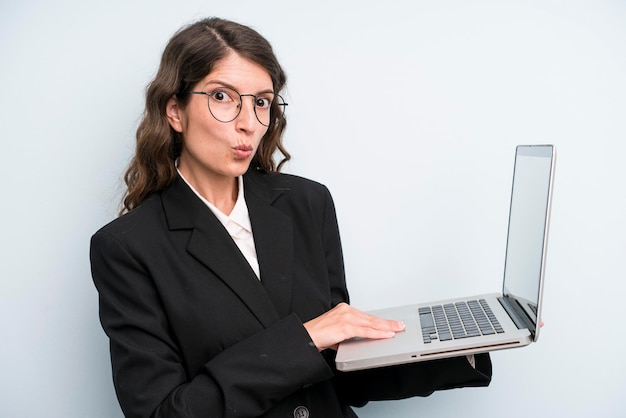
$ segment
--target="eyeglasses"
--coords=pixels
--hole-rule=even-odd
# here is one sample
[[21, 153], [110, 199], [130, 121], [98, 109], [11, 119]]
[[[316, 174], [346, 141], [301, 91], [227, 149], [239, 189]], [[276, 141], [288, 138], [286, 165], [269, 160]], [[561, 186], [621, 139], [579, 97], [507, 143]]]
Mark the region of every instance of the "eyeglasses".
[[227, 87], [220, 87], [207, 92], [201, 91], [188, 91], [187, 94], [206, 95], [208, 98], [208, 107], [211, 114], [217, 121], [225, 123], [231, 122], [239, 116], [242, 106], [242, 98], [248, 96], [254, 98], [253, 107], [257, 120], [264, 126], [269, 127], [272, 121], [272, 116], [274, 121], [278, 120], [283, 117], [285, 108], [288, 104], [284, 102], [283, 98], [279, 95], [272, 92], [262, 93], [258, 95], [248, 94], [241, 94], [235, 90]]

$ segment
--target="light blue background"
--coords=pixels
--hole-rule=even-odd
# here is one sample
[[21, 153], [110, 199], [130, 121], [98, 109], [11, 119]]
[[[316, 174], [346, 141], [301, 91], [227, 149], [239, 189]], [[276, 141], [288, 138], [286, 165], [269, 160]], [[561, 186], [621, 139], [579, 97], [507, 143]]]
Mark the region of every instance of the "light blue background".
[[0, 268], [0, 417], [121, 418], [111, 381], [107, 340], [98, 322], [97, 294], [91, 280], [88, 259], [89, 238], [96, 229], [115, 217], [122, 191], [121, 176], [134, 147], [134, 131], [142, 111], [144, 88], [154, 74], [165, 42], [181, 25], [211, 14], [253, 25], [271, 41], [288, 74], [289, 126], [285, 141], [293, 157], [286, 170], [326, 183], [335, 197], [344, 245], [348, 279], [354, 305], [366, 309], [498, 289], [502, 274], [514, 146], [521, 143], [554, 143], [559, 149], [545, 292], [544, 328], [539, 342], [527, 348], [493, 354], [494, 378], [490, 388], [443, 392], [424, 399], [373, 403], [359, 410], [361, 418], [437, 416], [523, 417], [529, 411], [539, 411], [535, 416], [588, 417], [626, 417], [626, 358], [617, 319], [625, 317], [626, 198], [624, 194], [626, 138], [626, 3], [622, 1], [543, 0], [409, 1], [169, 1], [155, 0], [92, 2], [77, 0], [0, 2], [0, 125], [2, 129]]

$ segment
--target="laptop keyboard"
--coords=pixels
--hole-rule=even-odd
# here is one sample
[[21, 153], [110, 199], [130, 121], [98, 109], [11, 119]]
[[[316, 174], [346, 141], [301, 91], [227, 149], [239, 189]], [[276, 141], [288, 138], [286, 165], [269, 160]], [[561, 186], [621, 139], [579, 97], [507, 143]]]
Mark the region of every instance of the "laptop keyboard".
[[419, 312], [423, 338], [424, 343], [430, 343], [433, 341], [446, 341], [483, 335], [492, 335], [498, 333], [504, 333], [504, 331], [487, 303], [484, 299], [480, 299], [419, 308]]

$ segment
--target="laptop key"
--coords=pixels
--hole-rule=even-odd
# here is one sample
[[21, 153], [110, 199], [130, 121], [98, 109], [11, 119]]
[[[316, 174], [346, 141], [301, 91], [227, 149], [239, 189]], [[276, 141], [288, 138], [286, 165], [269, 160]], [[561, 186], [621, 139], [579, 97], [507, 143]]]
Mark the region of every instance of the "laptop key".
[[483, 298], [479, 300], [472, 300], [465, 302], [458, 302], [419, 308], [420, 319], [424, 342], [430, 343], [435, 340], [446, 341], [484, 335], [491, 335], [505, 332], [495, 317], [488, 304]]

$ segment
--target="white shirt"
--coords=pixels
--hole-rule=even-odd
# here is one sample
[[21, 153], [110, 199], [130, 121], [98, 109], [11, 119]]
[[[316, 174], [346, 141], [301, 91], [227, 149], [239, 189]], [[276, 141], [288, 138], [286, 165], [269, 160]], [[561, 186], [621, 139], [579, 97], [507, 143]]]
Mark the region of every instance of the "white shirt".
[[238, 196], [234, 207], [230, 215], [226, 215], [201, 195], [185, 178], [178, 170], [180, 176], [191, 189], [207, 206], [224, 226], [259, 279], [260, 279], [260, 272], [248, 209], [245, 200], [243, 182], [242, 176], [238, 177]]

